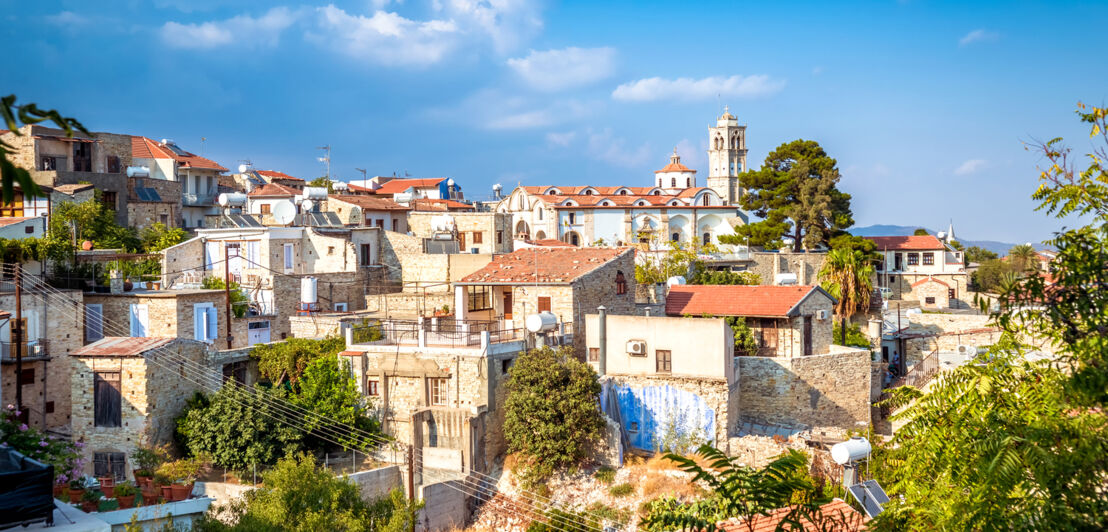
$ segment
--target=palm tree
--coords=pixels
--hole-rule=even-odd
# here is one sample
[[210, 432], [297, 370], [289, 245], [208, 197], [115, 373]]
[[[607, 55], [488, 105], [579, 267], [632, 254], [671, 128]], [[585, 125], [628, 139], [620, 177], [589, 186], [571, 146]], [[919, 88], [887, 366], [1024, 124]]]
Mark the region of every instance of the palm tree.
[[873, 280], [874, 268], [862, 251], [844, 248], [830, 250], [819, 273], [821, 286], [837, 299], [835, 311], [842, 321], [841, 332], [841, 343], [845, 345], [846, 331], [846, 323], [859, 309], [868, 307], [873, 289]]
[[1016, 270], [1021, 273], [1031, 269], [1034, 264], [1038, 259], [1038, 255], [1034, 248], [1029, 244], [1023, 244], [1012, 247], [1008, 253], [1009, 261]]

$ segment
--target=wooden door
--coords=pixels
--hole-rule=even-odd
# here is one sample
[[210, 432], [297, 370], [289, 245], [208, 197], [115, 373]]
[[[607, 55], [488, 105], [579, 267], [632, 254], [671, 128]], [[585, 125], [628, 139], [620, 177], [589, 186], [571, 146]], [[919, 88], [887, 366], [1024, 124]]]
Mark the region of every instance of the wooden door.
[[809, 356], [813, 354], [812, 336], [812, 316], [802, 316], [803, 324], [803, 336], [802, 338], [803, 356]]
[[505, 320], [509, 320], [513, 319], [512, 314], [512, 310], [513, 300], [511, 291], [507, 291], [503, 293], [503, 315]]

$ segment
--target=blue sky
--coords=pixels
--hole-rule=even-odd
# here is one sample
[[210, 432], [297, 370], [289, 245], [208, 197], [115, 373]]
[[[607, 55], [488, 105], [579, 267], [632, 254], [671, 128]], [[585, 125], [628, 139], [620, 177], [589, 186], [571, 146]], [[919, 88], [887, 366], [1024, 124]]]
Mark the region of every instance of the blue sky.
[[343, 180], [358, 177], [356, 166], [378, 175], [453, 176], [471, 197], [487, 197], [492, 185], [541, 184], [647, 185], [676, 145], [684, 161], [706, 177], [707, 128], [725, 103], [748, 127], [749, 165], [754, 169], [775, 146], [800, 137], [819, 141], [838, 162], [858, 225], [881, 223], [943, 227], [951, 217], [960, 236], [1021, 242], [1046, 238], [1063, 224], [1031, 209], [1039, 159], [1020, 142], [1065, 135], [1078, 152], [1088, 151], [1088, 131], [1074, 119], [1076, 101], [1102, 105], [1108, 98], [1108, 74], [1099, 37], [1108, 4], [878, 2], [565, 3], [499, 0], [369, 0], [315, 4], [198, 0], [32, 2], [0, 0], [5, 19], [0, 35], [5, 45], [3, 91], [77, 117], [91, 129], [171, 139], [232, 169], [242, 160], [310, 179], [323, 173], [315, 146], [332, 145], [333, 173]]

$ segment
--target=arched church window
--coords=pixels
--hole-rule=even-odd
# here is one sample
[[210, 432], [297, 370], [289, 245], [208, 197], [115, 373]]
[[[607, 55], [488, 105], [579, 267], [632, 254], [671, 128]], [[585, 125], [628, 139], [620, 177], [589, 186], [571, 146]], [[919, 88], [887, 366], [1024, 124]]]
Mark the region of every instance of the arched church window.
[[691, 178], [687, 178], [686, 181], [686, 188], [692, 187], [691, 186]]
[[675, 232], [671, 234], [671, 241], [675, 242], [679, 242], [680, 240], [680, 234], [679, 232]]
[[676, 178], [671, 178], [671, 187], [676, 187]]
[[707, 245], [711, 244], [711, 233], [709, 232], [704, 232], [702, 236], [702, 243], [703, 245]]

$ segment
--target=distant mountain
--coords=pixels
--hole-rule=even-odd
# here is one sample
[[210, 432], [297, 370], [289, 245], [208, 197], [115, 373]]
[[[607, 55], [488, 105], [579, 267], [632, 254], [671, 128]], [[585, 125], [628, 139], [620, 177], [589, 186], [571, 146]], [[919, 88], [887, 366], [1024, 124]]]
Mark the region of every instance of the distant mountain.
[[[919, 226], [906, 226], [896, 225], [877, 224], [863, 227], [854, 227], [847, 231], [856, 236], [911, 236]], [[963, 238], [957, 234], [957, 228], [955, 228], [957, 240], [966, 247], [976, 246], [997, 253], [1002, 256], [1006, 254], [1008, 250], [1018, 244], [987, 240], [971, 240]], [[1038, 243], [1032, 243], [1037, 250], [1049, 249], [1049, 247]], [[936, 230], [924, 227], [931, 234], [937, 234]]]

